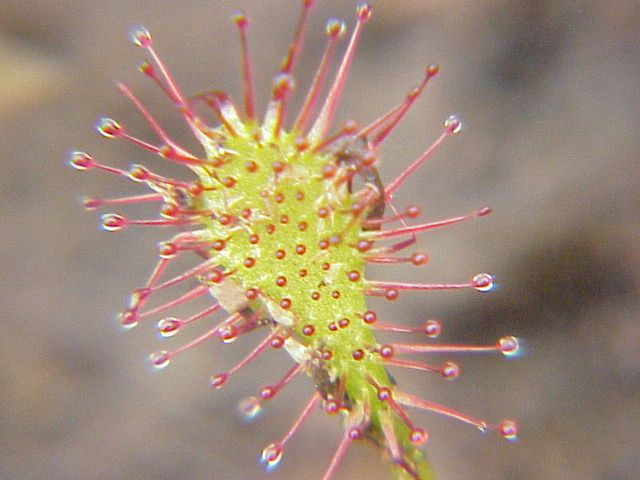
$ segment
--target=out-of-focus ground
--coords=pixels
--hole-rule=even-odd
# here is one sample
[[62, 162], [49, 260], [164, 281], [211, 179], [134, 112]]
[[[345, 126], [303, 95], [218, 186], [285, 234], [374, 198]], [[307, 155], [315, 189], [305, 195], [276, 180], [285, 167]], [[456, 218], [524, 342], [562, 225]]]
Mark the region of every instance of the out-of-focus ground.
[[[405, 293], [393, 306], [380, 302], [375, 306], [386, 319], [416, 324], [431, 316], [443, 318], [446, 341], [491, 342], [504, 333], [527, 338], [529, 355], [514, 361], [491, 357], [462, 359], [463, 377], [453, 385], [421, 374], [398, 372], [398, 380], [406, 389], [492, 421], [506, 417], [519, 419], [522, 437], [516, 445], [436, 415], [415, 415], [431, 434], [427, 448], [440, 479], [633, 480], [640, 478], [640, 304], [638, 296], [640, 277], [640, 5], [637, 1], [507, 0], [477, 1], [378, 0], [359, 49], [339, 115], [366, 122], [395, 104], [420, 77], [425, 63], [440, 62], [442, 71], [383, 150], [383, 178], [390, 179], [440, 133], [442, 120], [455, 111], [467, 126], [412, 178], [397, 198], [397, 204], [420, 203], [428, 220], [456, 215], [490, 203], [496, 212], [491, 217], [422, 236], [421, 244], [434, 258], [426, 269], [371, 269], [370, 277], [433, 281], [461, 281], [480, 271], [496, 272], [501, 286], [489, 296], [470, 291], [431, 294]], [[91, 124], [102, 114], [112, 115], [145, 138], [153, 138], [129, 102], [116, 93], [115, 80], [125, 80], [145, 100], [169, 131], [193, 146], [178, 116], [134, 66], [144, 55], [126, 40], [129, 26], [143, 22], [155, 35], [157, 47], [187, 92], [223, 88], [239, 99], [238, 42], [229, 18], [236, 6], [246, 7], [252, 19], [251, 42], [261, 106], [267, 101], [270, 81], [292, 35], [299, 4], [298, 0], [60, 1], [5, 0], [0, 8], [0, 219], [0, 292], [0, 478], [4, 480], [247, 479], [319, 479], [340, 435], [339, 420], [319, 413], [294, 437], [278, 472], [266, 473], [256, 462], [259, 450], [284, 432], [311, 392], [308, 380], [299, 378], [250, 425], [236, 415], [235, 402], [275, 379], [288, 363], [283, 353], [271, 352], [218, 393], [207, 389], [208, 376], [232, 365], [255, 340], [248, 337], [228, 346], [203, 346], [183, 356], [162, 373], [151, 372], [143, 360], [147, 353], [162, 347], [149, 324], [123, 335], [112, 320], [132, 287], [141, 286], [155, 258], [155, 245], [167, 232], [132, 230], [113, 235], [99, 232], [97, 215], [81, 211], [80, 195], [101, 196], [136, 192], [135, 186], [98, 172], [79, 174], [62, 164], [67, 149], [85, 149], [104, 162], [122, 167], [140, 160], [161, 170], [159, 161], [123, 143], [95, 136]], [[299, 93], [304, 91], [322, 51], [324, 19], [335, 14], [353, 22], [354, 0], [319, 0], [298, 74]], [[350, 450], [335, 479], [387, 479], [374, 451], [359, 446]]]

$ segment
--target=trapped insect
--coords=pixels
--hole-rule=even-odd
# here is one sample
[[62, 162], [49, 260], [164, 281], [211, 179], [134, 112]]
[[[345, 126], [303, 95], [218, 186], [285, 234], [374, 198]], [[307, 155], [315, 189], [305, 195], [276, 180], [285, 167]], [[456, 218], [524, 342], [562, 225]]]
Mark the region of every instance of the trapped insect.
[[[416, 369], [454, 381], [460, 369], [453, 361], [435, 365], [404, 358], [413, 355], [498, 352], [511, 357], [519, 352], [519, 341], [510, 335], [483, 346], [438, 344], [434, 341], [443, 327], [433, 319], [415, 327], [386, 322], [370, 306], [371, 297], [395, 301], [401, 292], [458, 289], [492, 290], [494, 279], [484, 272], [465, 282], [450, 284], [411, 284], [365, 278], [366, 264], [426, 266], [430, 257], [421, 251], [402, 253], [416, 243], [418, 234], [489, 214], [487, 206], [457, 218], [414, 224], [421, 211], [415, 204], [400, 210], [393, 204], [393, 194], [447, 139], [460, 131], [462, 123], [454, 116], [449, 117], [436, 141], [385, 186], [378, 172], [379, 149], [439, 70], [437, 65], [427, 65], [423, 78], [397, 106], [365, 126], [350, 121], [331, 133], [332, 124], [363, 29], [373, 10], [366, 3], [357, 6], [355, 26], [332, 82], [327, 80], [339, 41], [346, 33], [346, 23], [331, 18], [326, 25], [327, 46], [301, 108], [289, 119], [289, 100], [295, 85], [293, 72], [300, 55], [313, 0], [304, 0], [297, 31], [273, 83], [271, 97], [261, 120], [256, 106], [248, 38], [249, 19], [242, 13], [235, 15], [242, 51], [243, 103], [239, 109], [224, 92], [213, 91], [187, 97], [158, 55], [149, 31], [141, 27], [134, 29], [131, 40], [149, 54], [151, 61], [140, 64], [140, 71], [159, 86], [203, 148], [202, 153], [192, 152], [177, 144], [131, 91], [122, 83], [117, 87], [137, 108], [159, 140], [155, 144], [132, 135], [121, 123], [109, 118], [100, 119], [96, 130], [107, 139], [122, 139], [185, 168], [187, 179], [167, 178], [135, 163], [126, 170], [102, 164], [85, 152], [72, 151], [70, 162], [76, 169], [104, 171], [144, 185], [151, 191], [137, 196], [85, 200], [86, 209], [156, 202], [160, 205], [158, 219], [133, 219], [116, 212], [102, 216], [102, 227], [110, 233], [134, 226], [174, 227], [178, 232], [158, 246], [159, 259], [146, 283], [133, 293], [119, 320], [128, 328], [155, 317], [160, 335], [172, 338], [193, 323], [220, 317], [207, 332], [172, 350], [164, 349], [151, 354], [152, 365], [162, 369], [184, 352], [203, 343], [230, 343], [251, 331], [265, 332], [261, 341], [240, 363], [209, 378], [214, 390], [232, 381], [237, 372], [270, 348], [286, 350], [293, 362], [290, 369], [239, 405], [247, 416], [255, 415], [297, 375], [307, 375], [313, 392], [289, 431], [262, 451], [262, 460], [269, 469], [280, 463], [286, 445], [309, 414], [319, 409], [341, 418], [345, 431], [322, 479], [332, 478], [349, 446], [360, 439], [373, 443], [389, 461], [394, 478], [431, 479], [432, 475], [421, 448], [428, 438], [427, 430], [414, 424], [407, 409], [418, 409], [448, 416], [486, 431], [492, 430], [513, 441], [518, 429], [512, 420], [490, 423], [408, 393], [393, 381], [389, 372], [396, 368]], [[212, 305], [186, 318], [160, 317], [177, 306], [208, 295]], [[155, 293], [186, 285], [195, 279], [198, 285], [163, 304], [147, 307]], [[422, 343], [384, 343], [385, 332], [422, 334], [427, 339]], [[195, 261], [192, 269], [170, 275], [173, 258], [187, 254]], [[209, 109], [219, 122], [211, 126], [203, 114]]]

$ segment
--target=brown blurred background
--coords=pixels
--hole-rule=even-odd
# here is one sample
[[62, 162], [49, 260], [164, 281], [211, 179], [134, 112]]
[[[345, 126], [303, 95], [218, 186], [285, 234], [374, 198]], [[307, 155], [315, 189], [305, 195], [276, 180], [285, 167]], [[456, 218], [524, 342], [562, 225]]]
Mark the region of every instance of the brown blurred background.
[[[483, 270], [496, 273], [501, 286], [489, 296], [471, 292], [405, 294], [392, 307], [382, 302], [375, 306], [386, 319], [416, 324], [431, 316], [443, 318], [446, 341], [489, 342], [506, 333], [527, 338], [528, 356], [512, 361], [491, 357], [462, 359], [463, 378], [451, 385], [422, 374], [398, 372], [398, 380], [412, 391], [492, 421], [511, 416], [521, 421], [521, 439], [514, 445], [456, 422], [432, 415], [415, 415], [431, 434], [428, 450], [440, 479], [633, 480], [640, 478], [640, 335], [638, 287], [640, 280], [640, 95], [640, 5], [637, 1], [519, 0], [377, 0], [359, 50], [339, 116], [366, 122], [391, 107], [418, 81], [425, 63], [440, 62], [442, 71], [383, 150], [382, 174], [386, 180], [418, 155], [440, 132], [442, 120], [455, 111], [466, 125], [399, 193], [396, 204], [420, 203], [428, 220], [456, 215], [489, 203], [496, 211], [491, 217], [422, 236], [421, 244], [434, 258], [426, 269], [371, 269], [369, 277], [422, 281], [459, 281]], [[4, 0], [0, 8], [0, 183], [1, 204], [0, 476], [3, 480], [248, 479], [319, 479], [341, 433], [338, 420], [318, 413], [294, 438], [278, 471], [268, 474], [256, 463], [260, 449], [284, 433], [310, 393], [309, 381], [300, 377], [250, 425], [236, 415], [235, 402], [277, 377], [289, 363], [283, 353], [271, 352], [218, 393], [207, 389], [208, 376], [230, 367], [256, 340], [245, 338], [229, 346], [205, 346], [185, 354], [163, 372], [151, 372], [144, 362], [146, 354], [163, 346], [148, 324], [123, 335], [112, 319], [133, 287], [142, 285], [155, 259], [155, 245], [167, 232], [132, 230], [113, 235], [99, 232], [97, 215], [81, 211], [80, 196], [107, 196], [137, 192], [136, 186], [97, 172], [81, 174], [63, 165], [67, 149], [86, 149], [103, 162], [123, 167], [138, 160], [166, 172], [157, 160], [121, 142], [102, 140], [91, 129], [100, 114], [112, 115], [144, 138], [154, 138], [133, 108], [115, 89], [116, 79], [128, 82], [168, 129], [190, 146], [194, 145], [171, 106], [134, 68], [144, 53], [127, 42], [129, 27], [141, 22], [153, 32], [159, 51], [188, 93], [221, 88], [240, 98], [237, 36], [229, 18], [236, 7], [246, 7], [254, 24], [250, 34], [261, 106], [266, 102], [271, 78], [292, 35], [299, 7], [298, 0], [58, 1]], [[354, 0], [319, 0], [299, 70], [297, 105], [322, 52], [324, 19], [333, 14], [353, 22]], [[364, 447], [351, 450], [335, 479], [386, 479], [374, 452]]]

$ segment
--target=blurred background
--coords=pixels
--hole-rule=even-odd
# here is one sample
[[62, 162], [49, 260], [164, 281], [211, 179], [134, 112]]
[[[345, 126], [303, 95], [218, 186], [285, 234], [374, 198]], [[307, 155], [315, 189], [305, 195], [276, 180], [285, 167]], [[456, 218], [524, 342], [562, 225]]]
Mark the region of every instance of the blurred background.
[[[372, 302], [382, 318], [416, 325], [430, 317], [442, 318], [446, 342], [490, 343], [508, 333], [527, 339], [528, 353], [524, 358], [468, 357], [461, 359], [462, 379], [452, 384], [414, 372], [395, 372], [405, 389], [491, 421], [515, 417], [522, 427], [516, 445], [446, 418], [418, 413], [414, 417], [431, 432], [427, 449], [439, 479], [630, 480], [640, 479], [640, 299], [640, 189], [640, 5], [637, 1], [559, 0], [377, 0], [363, 37], [338, 116], [366, 123], [396, 104], [420, 78], [425, 64], [437, 61], [443, 69], [382, 150], [381, 174], [387, 181], [437, 137], [448, 114], [459, 113], [466, 126], [397, 194], [397, 206], [419, 203], [427, 220], [462, 214], [489, 203], [495, 209], [492, 216], [421, 236], [421, 246], [433, 256], [428, 268], [371, 268], [370, 278], [433, 282], [465, 280], [480, 271], [491, 271], [499, 278], [499, 287], [489, 295], [466, 291], [426, 294], [406, 292], [396, 303]], [[139, 192], [136, 186], [99, 172], [77, 173], [63, 164], [68, 149], [86, 150], [104, 163], [122, 167], [140, 161], [166, 174], [174, 171], [124, 142], [106, 141], [93, 132], [93, 122], [104, 113], [122, 121], [130, 131], [146, 139], [155, 138], [130, 103], [114, 87], [118, 79], [127, 82], [175, 137], [194, 148], [194, 142], [167, 101], [134, 67], [145, 55], [127, 40], [129, 27], [142, 22], [154, 34], [157, 48], [187, 93], [220, 88], [240, 99], [238, 40], [230, 18], [236, 7], [246, 8], [253, 22], [250, 37], [260, 106], [267, 102], [272, 77], [294, 32], [299, 0], [61, 1], [4, 0], [0, 9], [0, 209], [3, 226], [0, 238], [0, 357], [0, 477], [4, 480], [212, 479], [216, 480], [321, 478], [341, 433], [338, 419], [318, 413], [294, 437], [277, 472], [266, 473], [256, 461], [262, 448], [283, 434], [310, 394], [309, 379], [299, 377], [250, 425], [237, 414], [236, 402], [277, 378], [290, 363], [283, 352], [270, 352], [219, 392], [207, 388], [208, 375], [227, 369], [255, 343], [247, 337], [231, 345], [205, 345], [182, 356], [163, 372], [152, 372], [144, 360], [149, 352], [181, 343], [186, 338], [160, 342], [149, 322], [123, 335], [114, 319], [132, 288], [142, 286], [156, 258], [155, 243], [167, 237], [167, 231], [129, 230], [113, 235], [98, 230], [98, 215], [81, 210], [82, 195], [100, 197]], [[355, 0], [318, 0], [298, 74], [298, 106], [324, 47], [324, 21], [335, 14], [353, 25]], [[349, 452], [335, 479], [387, 479], [376, 452], [360, 445]]]

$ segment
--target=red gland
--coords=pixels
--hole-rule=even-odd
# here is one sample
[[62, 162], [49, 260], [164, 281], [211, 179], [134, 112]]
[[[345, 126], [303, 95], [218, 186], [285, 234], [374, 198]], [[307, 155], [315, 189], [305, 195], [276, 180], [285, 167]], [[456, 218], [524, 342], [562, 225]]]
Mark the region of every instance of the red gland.
[[271, 444], [264, 449], [261, 455], [262, 460], [268, 467], [272, 468], [277, 465], [280, 461], [282, 457], [283, 453], [283, 446], [280, 444]]
[[303, 152], [304, 151], [309, 147], [309, 143], [307, 139], [304, 137], [297, 137], [294, 141], [296, 148], [299, 152]]
[[451, 362], [446, 362], [443, 366], [441, 371], [444, 378], [448, 380], [454, 380], [458, 378], [460, 374], [459, 367], [455, 364]]
[[382, 358], [387, 359], [392, 358], [394, 354], [393, 346], [389, 345], [382, 345], [380, 348], [380, 354]]
[[159, 246], [158, 253], [161, 258], [166, 259], [171, 259], [175, 257], [178, 251], [178, 249], [174, 243], [168, 242], [162, 242]]
[[243, 264], [246, 268], [250, 268], [254, 266], [256, 262], [256, 260], [255, 259], [251, 257], [247, 257], [247, 258], [243, 260]]
[[218, 220], [221, 225], [226, 226], [232, 224], [234, 220], [233, 216], [227, 214], [223, 214], [219, 216]]
[[364, 167], [370, 167], [376, 162], [377, 158], [376, 154], [372, 151], [367, 151], [362, 155], [360, 159], [361, 163]]
[[359, 251], [363, 253], [371, 249], [373, 245], [373, 242], [366, 240], [360, 240], [356, 245], [356, 247]]
[[171, 354], [164, 350], [160, 350], [162, 351], [155, 352], [150, 355], [149, 359], [153, 366], [158, 369], [162, 369], [169, 365], [171, 358]]
[[228, 344], [233, 343], [237, 338], [239, 333], [237, 328], [233, 325], [227, 325], [222, 327], [218, 335], [222, 342]]
[[130, 166], [127, 176], [129, 179], [135, 182], [143, 182], [148, 180], [151, 178], [151, 174], [149, 170], [145, 167], [137, 164], [134, 164]]
[[286, 165], [284, 162], [280, 161], [277, 160], [272, 163], [272, 166], [273, 170], [277, 173], [282, 173], [286, 167]]
[[432, 77], [439, 73], [440, 69], [439, 65], [435, 64], [430, 64], [426, 69], [428, 78], [429, 77]]
[[336, 165], [332, 164], [328, 164], [323, 167], [322, 172], [323, 170], [323, 177], [326, 179], [332, 178], [336, 175], [337, 169]]
[[266, 400], [270, 399], [274, 397], [276, 393], [276, 389], [275, 388], [270, 386], [266, 386], [261, 389], [260, 393], [260, 397], [265, 400]]
[[455, 134], [460, 132], [462, 128], [462, 124], [458, 117], [451, 115], [444, 121], [445, 132], [450, 135]]
[[350, 271], [348, 274], [348, 279], [353, 282], [358, 282], [356, 281], [360, 280], [360, 273], [357, 271]]
[[428, 263], [429, 261], [429, 255], [425, 253], [421, 252], [416, 252], [412, 254], [411, 259], [412, 263], [416, 266], [422, 266]]
[[365, 323], [370, 324], [374, 324], [377, 320], [377, 315], [374, 311], [370, 310], [363, 315], [363, 319]]
[[247, 15], [242, 12], [237, 12], [233, 17], [233, 19], [236, 24], [240, 29], [244, 29], [248, 27], [249, 25], [249, 21]]
[[130, 35], [131, 41], [136, 45], [142, 48], [146, 48], [150, 46], [152, 42], [151, 35], [147, 29], [143, 26], [139, 26], [132, 30]]
[[325, 406], [325, 411], [329, 414], [334, 414], [338, 412], [340, 408], [340, 404], [334, 399], [330, 399], [332, 400], [327, 400]]
[[372, 11], [372, 10], [371, 6], [365, 3], [364, 4], [360, 4], [357, 8], [357, 12], [358, 18], [361, 22], [365, 22], [366, 21], [370, 18]]
[[345, 318], [338, 320], [338, 326], [342, 329], [346, 328], [348, 327], [350, 323], [349, 319]]
[[177, 218], [180, 212], [179, 209], [177, 205], [170, 203], [164, 204], [160, 211], [160, 215], [164, 217], [169, 219], [173, 219]]
[[510, 420], [505, 420], [500, 423], [499, 427], [499, 431], [502, 436], [506, 439], [512, 441], [517, 440], [518, 428], [516, 423]]
[[493, 289], [494, 285], [494, 279], [491, 274], [485, 273], [481, 273], [474, 276], [471, 283], [473, 287], [478, 291], [483, 292], [487, 292]]
[[196, 197], [200, 196], [204, 191], [204, 187], [201, 182], [197, 181], [193, 181], [187, 188], [187, 191], [191, 196]]
[[178, 319], [174, 317], [168, 317], [161, 320], [157, 323], [157, 327], [159, 332], [162, 337], [168, 338], [173, 336], [178, 332], [182, 325], [182, 322]]
[[520, 352], [520, 346], [519, 342], [517, 338], [513, 336], [509, 336], [500, 338], [498, 343], [500, 352], [507, 356], [517, 356]]
[[392, 394], [390, 389], [386, 387], [379, 387], [377, 390], [377, 396], [380, 401], [386, 401], [392, 398]]
[[342, 21], [335, 19], [330, 19], [326, 25], [326, 31], [329, 36], [333, 38], [336, 38], [343, 35], [346, 30], [346, 25]]
[[399, 290], [395, 289], [387, 289], [385, 292], [385, 298], [388, 300], [392, 301], [396, 300], [399, 296]]
[[290, 308], [292, 303], [290, 299], [286, 298], [285, 298], [281, 300], [279, 304], [281, 308], [285, 309], [285, 310]]
[[210, 378], [209, 385], [213, 388], [217, 389], [222, 387], [226, 382], [229, 376], [225, 373], [221, 373], [213, 376]]
[[237, 181], [235, 178], [231, 177], [226, 177], [222, 179], [221, 182], [224, 186], [228, 188], [232, 188], [236, 185]]
[[328, 217], [330, 213], [330, 209], [327, 207], [322, 207], [318, 209], [318, 216], [323, 219]]
[[442, 330], [441, 324], [436, 320], [429, 320], [424, 323], [423, 328], [424, 333], [431, 338], [435, 338], [439, 336]]
[[410, 218], [415, 218], [420, 215], [421, 211], [419, 207], [414, 205], [412, 205], [407, 207], [405, 211], [405, 215]]
[[136, 312], [132, 310], [126, 310], [119, 315], [119, 320], [123, 327], [128, 328], [132, 328], [136, 326], [138, 322], [138, 317]]
[[138, 64], [138, 70], [142, 73], [151, 78], [155, 77], [155, 71], [152, 65], [147, 61], [143, 61]]
[[208, 282], [213, 283], [219, 283], [224, 277], [224, 275], [218, 270], [214, 270], [212, 271], [207, 273], [205, 277]]
[[280, 100], [284, 99], [287, 93], [293, 89], [294, 85], [293, 79], [290, 75], [286, 74], [279, 74], [274, 80], [273, 90], [272, 94], [274, 99]]
[[82, 171], [87, 170], [95, 166], [95, 162], [91, 156], [84, 152], [76, 151], [71, 153], [69, 160], [69, 164], [74, 168]]
[[83, 207], [87, 210], [95, 210], [100, 207], [103, 203], [103, 201], [99, 199], [86, 198], [82, 200], [82, 202]]
[[102, 228], [106, 231], [113, 232], [122, 230], [126, 226], [127, 222], [123, 216], [116, 214], [105, 214], [102, 218]]
[[409, 436], [409, 439], [413, 445], [421, 445], [425, 443], [427, 441], [428, 437], [426, 431], [420, 428], [414, 428], [416, 429], [412, 430]]
[[117, 136], [122, 132], [122, 128], [120, 124], [116, 121], [110, 118], [104, 117], [98, 121], [96, 125], [96, 129], [100, 135], [106, 138], [113, 138]]
[[220, 251], [224, 249], [226, 244], [224, 240], [217, 240], [213, 242], [212, 242], [211, 246], [213, 247], [211, 248], [217, 251]]

